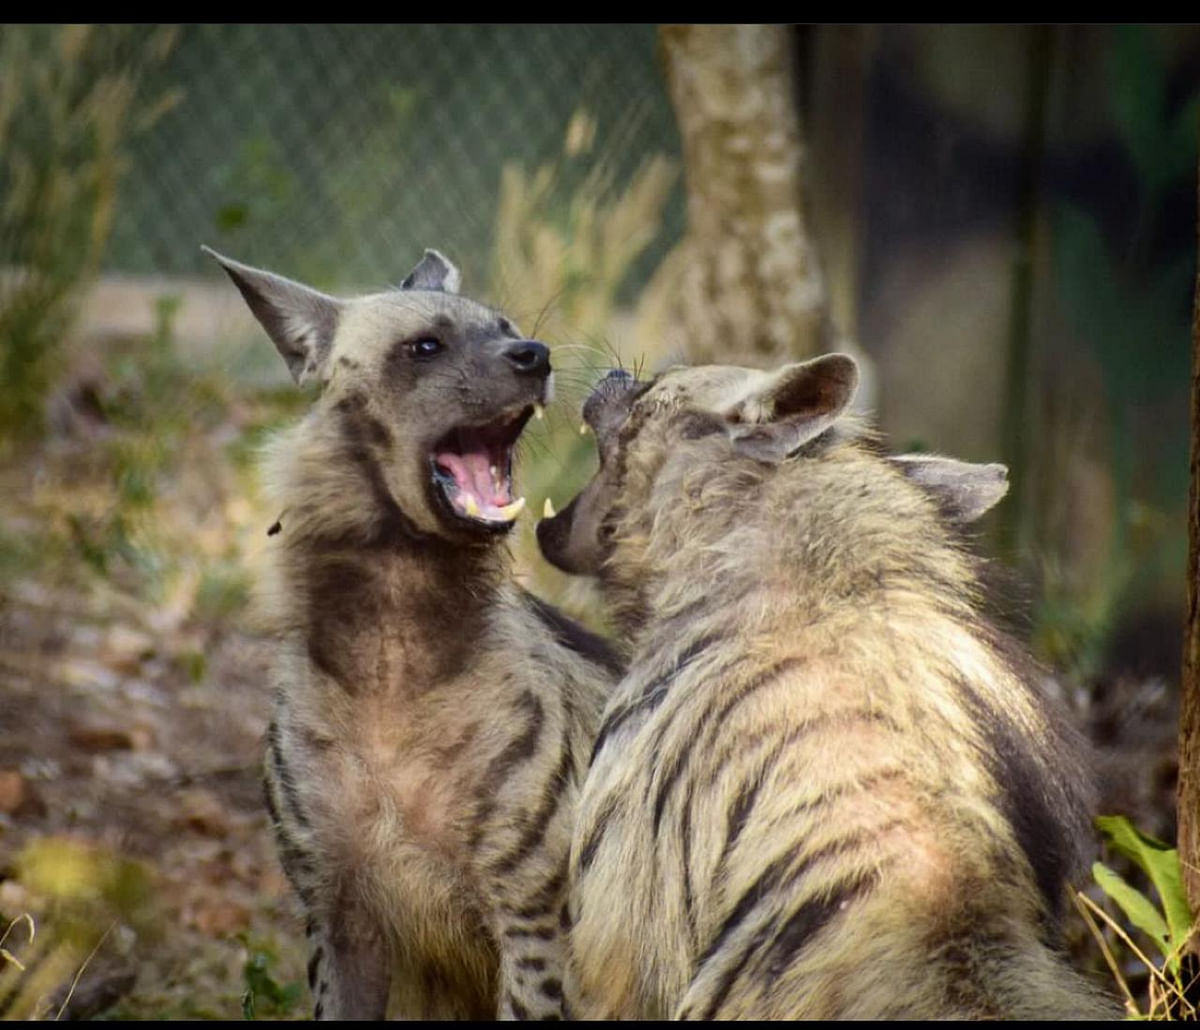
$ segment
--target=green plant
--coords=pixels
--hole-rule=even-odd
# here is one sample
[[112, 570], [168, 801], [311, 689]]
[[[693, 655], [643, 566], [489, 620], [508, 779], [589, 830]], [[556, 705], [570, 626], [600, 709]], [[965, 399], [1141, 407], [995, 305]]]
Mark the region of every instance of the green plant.
[[[1177, 512], [1186, 498], [1186, 390], [1189, 347], [1189, 304], [1195, 257], [1194, 245], [1163, 254], [1163, 224], [1171, 191], [1195, 175], [1200, 94], [1171, 106], [1168, 89], [1168, 69], [1147, 26], [1117, 26], [1108, 31], [1106, 96], [1110, 121], [1135, 185], [1128, 224], [1064, 201], [1051, 218], [1054, 283], [1062, 311], [1092, 361], [1082, 361], [1081, 382], [1094, 374], [1097, 388], [1088, 391], [1056, 389], [1048, 401], [1054, 412], [1048, 431], [1035, 434], [1043, 471], [1038, 519], [1046, 524], [1026, 534], [1057, 538], [1042, 554], [1043, 601], [1037, 622], [1043, 656], [1085, 677], [1097, 672], [1112, 628], [1127, 609], [1155, 597], [1178, 596], [1179, 555], [1186, 546]], [[1049, 528], [1054, 507], [1063, 510], [1071, 476], [1082, 476], [1090, 491], [1077, 494], [1075, 514], [1056, 531]], [[1106, 436], [1094, 456], [1079, 450], [1098, 416]]]
[[294, 1015], [301, 998], [302, 988], [298, 982], [278, 983], [270, 971], [279, 958], [274, 949], [268, 943], [241, 933], [239, 938], [246, 950], [247, 956], [242, 970], [245, 989], [240, 1002], [245, 1019], [252, 1020], [262, 1016], [285, 1018]]
[[[155, 939], [161, 931], [157, 901], [148, 872], [141, 863], [67, 837], [44, 837], [31, 840], [15, 859], [16, 878], [38, 900], [40, 909], [35, 937], [33, 918], [27, 914], [9, 923], [0, 938], [0, 1012], [9, 1019], [61, 1018], [83, 973], [99, 952], [113, 945], [113, 931], [120, 925], [142, 938]], [[19, 951], [13, 943], [13, 929], [23, 925], [28, 929]]]
[[1157, 901], [1130, 884], [1121, 874], [1099, 860], [1093, 864], [1093, 876], [1101, 891], [1117, 905], [1129, 923], [1152, 942], [1162, 961], [1149, 958], [1125, 929], [1084, 895], [1079, 895], [1090, 923], [1133, 1012], [1141, 1013], [1107, 944], [1088, 913], [1088, 909], [1102, 918], [1150, 974], [1150, 996], [1146, 1016], [1171, 1015], [1195, 1019], [1199, 1014], [1195, 1002], [1197, 970], [1187, 958], [1188, 942], [1199, 928], [1189, 906], [1182, 880], [1178, 850], [1138, 830], [1124, 816], [1101, 816], [1095, 821], [1109, 846], [1148, 878]]
[[123, 148], [130, 135], [148, 126], [178, 98], [171, 93], [147, 101], [137, 93], [141, 72], [164, 59], [173, 44], [174, 30], [143, 31], [127, 26], [46, 26], [10, 25], [0, 28], [0, 377], [0, 442], [33, 435], [41, 427], [41, 401], [58, 368], [63, 339], [71, 325], [82, 291], [97, 272], [111, 229], [118, 185], [124, 166]]

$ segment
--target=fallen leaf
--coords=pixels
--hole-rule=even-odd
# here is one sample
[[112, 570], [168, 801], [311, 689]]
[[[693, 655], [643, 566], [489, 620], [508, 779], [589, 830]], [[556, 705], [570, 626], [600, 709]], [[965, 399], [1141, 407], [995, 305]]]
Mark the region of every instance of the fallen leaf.
[[182, 791], [179, 796], [179, 813], [174, 820], [175, 824], [212, 837], [224, 837], [230, 832], [230, 818], [225, 806], [212, 792], [201, 788]]
[[28, 793], [25, 781], [20, 772], [13, 770], [0, 770], [0, 812], [11, 814], [15, 813], [25, 801]]
[[135, 746], [135, 738], [130, 729], [113, 725], [92, 723], [88, 724], [80, 723], [71, 726], [68, 732], [68, 740], [75, 747], [89, 753], [122, 750], [132, 750]]

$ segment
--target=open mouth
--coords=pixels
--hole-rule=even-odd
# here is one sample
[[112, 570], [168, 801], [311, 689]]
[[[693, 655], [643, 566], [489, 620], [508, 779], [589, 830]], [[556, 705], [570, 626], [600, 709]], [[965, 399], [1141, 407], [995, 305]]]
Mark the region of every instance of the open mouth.
[[493, 528], [509, 528], [524, 507], [525, 498], [512, 498], [512, 456], [515, 443], [534, 410], [532, 404], [514, 416], [510, 414], [486, 425], [455, 428], [435, 443], [431, 456], [433, 483], [454, 515], [473, 524]]

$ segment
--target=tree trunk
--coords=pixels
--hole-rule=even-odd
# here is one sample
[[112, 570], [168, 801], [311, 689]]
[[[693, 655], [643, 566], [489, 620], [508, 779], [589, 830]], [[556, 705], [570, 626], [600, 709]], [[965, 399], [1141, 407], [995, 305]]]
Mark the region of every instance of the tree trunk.
[[820, 353], [829, 345], [826, 295], [803, 210], [804, 183], [802, 146], [792, 56], [792, 30], [786, 26], [704, 25], [663, 27], [660, 31], [669, 88], [683, 141], [689, 227], [684, 240], [665, 265], [658, 285], [663, 313], [654, 331], [694, 363], [715, 362], [767, 366]]
[[[1189, 522], [1189, 547], [1187, 571], [1187, 611], [1184, 635], [1179, 748], [1178, 812], [1178, 842], [1186, 891], [1193, 913], [1200, 916], [1200, 595], [1200, 444], [1200, 269], [1198, 269], [1194, 306], [1192, 334], [1191, 420]], [[1200, 956], [1200, 935], [1193, 935], [1190, 946], [1193, 954]]]

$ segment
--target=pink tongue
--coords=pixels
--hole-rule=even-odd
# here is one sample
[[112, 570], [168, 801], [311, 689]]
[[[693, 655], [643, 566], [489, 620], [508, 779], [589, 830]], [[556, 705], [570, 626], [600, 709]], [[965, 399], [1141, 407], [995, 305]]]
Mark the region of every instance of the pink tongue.
[[462, 455], [451, 453], [436, 454], [436, 462], [452, 475], [461, 492], [473, 495], [479, 503], [481, 508], [494, 508], [506, 505], [511, 501], [507, 487], [503, 486], [500, 490], [496, 489], [490, 470], [489, 456], [485, 453], [473, 452]]

